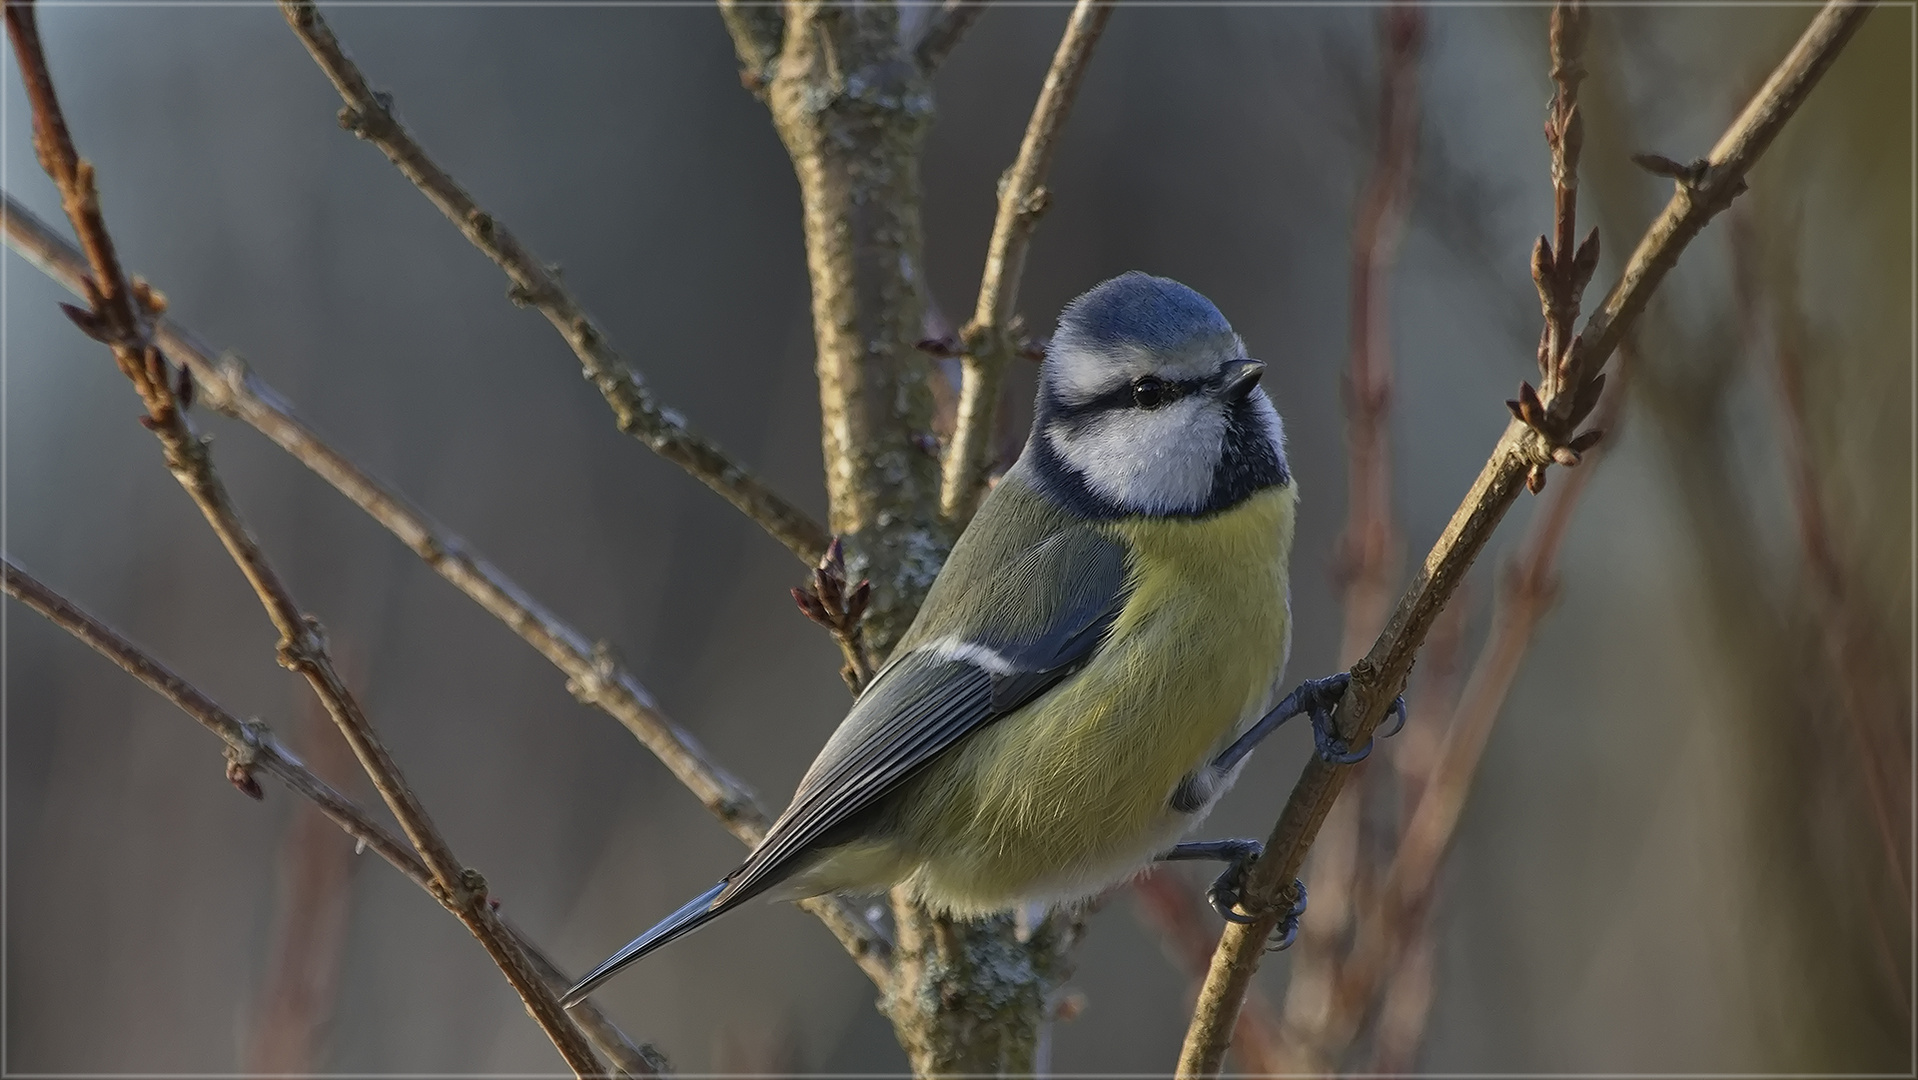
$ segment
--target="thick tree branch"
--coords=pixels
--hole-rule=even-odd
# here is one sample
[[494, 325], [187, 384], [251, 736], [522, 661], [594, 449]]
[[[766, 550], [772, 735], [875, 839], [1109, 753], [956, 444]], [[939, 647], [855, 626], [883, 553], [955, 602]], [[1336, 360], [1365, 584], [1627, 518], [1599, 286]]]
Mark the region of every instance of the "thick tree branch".
[[[430, 894], [436, 885], [429, 869], [409, 845], [375, 820], [372, 815], [307, 768], [284, 747], [266, 724], [236, 717], [190, 683], [98, 619], [0, 555], [0, 589], [42, 615], [164, 697], [227, 744], [228, 778], [251, 797], [261, 797], [254, 775], [263, 771], [315, 805], [321, 813], [364, 847], [373, 851]], [[650, 1047], [638, 1047], [589, 1002], [572, 1010], [572, 1015], [598, 1047], [620, 1069], [632, 1075], [657, 1075], [665, 1064]], [[556, 995], [572, 984], [572, 979], [504, 919], [500, 920]]]
[[[575, 698], [612, 716], [645, 745], [729, 831], [749, 846], [757, 843], [771, 820], [752, 792], [718, 765], [692, 736], [680, 729], [606, 646], [597, 645], [551, 613], [476, 551], [325, 442], [296, 416], [282, 396], [232, 356], [219, 357], [188, 329], [164, 317], [154, 321], [154, 335], [166, 357], [187, 367], [198, 386], [198, 400], [222, 413], [248, 423], [341, 492], [421, 558], [432, 569], [498, 619], [562, 671]], [[76, 295], [83, 295], [86, 270], [81, 253], [8, 195], [0, 194], [0, 229], [8, 246]], [[807, 901], [874, 981], [883, 981], [889, 942], [852, 904], [834, 897]]]
[[280, 664], [303, 675], [335, 721], [431, 874], [434, 896], [464, 923], [491, 955], [572, 1070], [584, 1076], [601, 1070], [590, 1046], [487, 903], [484, 878], [459, 863], [334, 668], [319, 624], [300, 608], [244, 524], [213, 467], [208, 442], [191, 429], [185, 414], [193, 390], [190, 375], [175, 376], [153, 340], [150, 323], [165, 305], [151, 290], [130, 281], [121, 268], [102, 217], [91, 165], [81, 159], [68, 133], [40, 41], [32, 5], [7, 4], [4, 14], [33, 113], [35, 146], [41, 165], [55, 182], [89, 263], [89, 309], [67, 309], [80, 329], [108, 346], [146, 405], [143, 422], [161, 442], [169, 470], [189, 493], [258, 596], [279, 634]]
[[928, 73], [935, 72], [984, 12], [989, 0], [945, 0], [940, 8], [932, 17], [914, 49], [915, 58], [922, 69]]
[[997, 407], [1004, 370], [1018, 345], [1010, 329], [1030, 239], [1051, 198], [1044, 183], [1064, 125], [1097, 42], [1113, 10], [1110, 0], [1077, 0], [1053, 59], [1014, 163], [1000, 179], [997, 212], [974, 314], [960, 333], [962, 379], [954, 433], [944, 459], [941, 492], [941, 515], [959, 527], [970, 518], [985, 490], [992, 464]]
[[518, 305], [536, 307], [561, 334], [582, 364], [583, 375], [595, 384], [614, 412], [618, 426], [725, 498], [808, 565], [817, 563], [831, 537], [820, 525], [705, 438], [691, 429], [678, 411], [660, 404], [638, 373], [623, 361], [600, 326], [592, 320], [553, 269], [530, 253], [503, 224], [481, 209], [469, 193], [426, 154], [395, 116], [390, 95], [375, 92], [309, 0], [280, 0], [286, 20], [347, 103], [340, 113], [341, 126], [379, 148], [419, 190], [513, 281], [508, 297]]
[[[1574, 346], [1567, 398], [1596, 401], [1600, 370], [1689, 241], [1744, 188], [1744, 177], [1871, 10], [1869, 4], [1830, 0], [1745, 110], [1692, 175], [1681, 179], [1669, 204], [1643, 237], [1621, 276]], [[1519, 419], [1512, 421], [1367, 657], [1354, 666], [1352, 682], [1339, 708], [1341, 733], [1356, 745], [1367, 739], [1405, 683], [1413, 659], [1433, 621], [1528, 478], [1552, 460], [1577, 461], [1564, 420], [1574, 415], [1570, 409], [1535, 426]], [[1267, 912], [1254, 922], [1226, 927], [1177, 1066], [1180, 1078], [1217, 1074], [1243, 995], [1281, 911], [1280, 902], [1349, 771], [1314, 758], [1308, 763], [1248, 880], [1247, 909]]]

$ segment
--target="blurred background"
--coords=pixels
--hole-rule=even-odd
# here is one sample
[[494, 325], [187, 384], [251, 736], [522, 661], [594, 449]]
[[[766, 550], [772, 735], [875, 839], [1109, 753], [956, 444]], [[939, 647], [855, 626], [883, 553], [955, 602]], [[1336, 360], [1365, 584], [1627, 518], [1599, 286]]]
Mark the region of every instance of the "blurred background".
[[[1414, 1066], [1437, 1071], [1902, 1071], [1911, 1068], [1912, 8], [1876, 11], [1728, 214], [1690, 249], [1642, 327], [1623, 430], [1572, 519], [1559, 586], [1492, 735], [1433, 907], [1434, 987]], [[801, 567], [719, 499], [623, 435], [545, 320], [505, 302], [506, 281], [376, 152], [337, 128], [335, 94], [271, 8], [49, 9], [42, 20], [56, 79], [127, 265], [167, 293], [177, 320], [242, 355], [347, 455], [410, 496], [584, 634], [610, 642], [674, 718], [777, 806], [847, 705], [833, 643], [792, 607]], [[11, 602], [5, 613], [5, 1068], [12, 1072], [555, 1072], [560, 1062], [480, 949], [430, 898], [273, 787], [255, 804], [223, 781], [219, 742], [59, 630]], [[824, 505], [796, 183], [762, 107], [740, 88], [730, 42], [709, 8], [347, 8], [327, 17], [428, 149], [565, 279], [666, 401], [822, 519]], [[1305, 499], [1293, 569], [1297, 678], [1341, 667], [1334, 543], [1346, 516], [1342, 405], [1353, 212], [1377, 143], [1379, 14], [1374, 8], [1122, 9], [1110, 24], [1061, 147], [1021, 306], [1038, 330], [1079, 290], [1132, 267], [1177, 277], [1211, 296], [1264, 360]], [[485, 872], [507, 915], [579, 971], [733, 865], [741, 849], [617, 723], [571, 700], [557, 671], [316, 478], [245, 426], [202, 414], [235, 499], [304, 604], [321, 618], [371, 717], [462, 858]], [[1438, 9], [1427, 14], [1409, 223], [1390, 288], [1395, 501], [1410, 560], [1425, 552], [1507, 421], [1501, 401], [1531, 377], [1539, 318], [1528, 253], [1549, 222], [1545, 9]], [[4, 257], [5, 548], [28, 569], [144, 644], [236, 713], [260, 716], [345, 787], [373, 800], [296, 678], [274, 665], [272, 628], [139, 426], [124, 378], [53, 306], [67, 297], [11, 253]], [[810, 915], [762, 904], [663, 952], [596, 997], [632, 1036], [656, 1042], [683, 1071], [898, 1071], [905, 1063], [866, 981]], [[1592, 21], [1583, 207], [1604, 233], [1594, 302], [1670, 188], [1627, 162], [1633, 151], [1700, 157], [1810, 17], [1804, 8], [1600, 8]], [[992, 9], [943, 68], [924, 171], [928, 277], [936, 303], [959, 318], [972, 306], [999, 173], [1011, 160], [1066, 11]], [[1060, 1072], [1169, 1070], [1187, 1019], [1191, 979], [1132, 896], [1117, 893], [1095, 915], [1074, 982], [1085, 1008], [1052, 1036]], [[1305, 757], [1298, 731], [1259, 754], [1207, 832], [1264, 835]], [[65, 233], [8, 54], [1, 77], [0, 181]], [[1539, 501], [1524, 497], [1480, 565], [1458, 623], [1467, 661], [1487, 628], [1495, 575]], [[1276, 1004], [1295, 960], [1279, 954], [1258, 978]]]

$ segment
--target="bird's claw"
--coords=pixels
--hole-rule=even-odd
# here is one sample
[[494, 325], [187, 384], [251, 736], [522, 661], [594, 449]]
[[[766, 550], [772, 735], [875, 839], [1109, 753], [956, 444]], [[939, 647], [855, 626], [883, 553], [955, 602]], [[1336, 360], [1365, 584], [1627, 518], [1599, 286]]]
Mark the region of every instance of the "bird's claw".
[[[1352, 765], [1364, 760], [1372, 750], [1372, 739], [1354, 752], [1346, 740], [1340, 736], [1332, 719], [1331, 711], [1350, 684], [1350, 672], [1310, 681], [1300, 702], [1302, 709], [1310, 716], [1316, 750], [1323, 761], [1338, 765]], [[1391, 726], [1375, 731], [1375, 737], [1389, 737], [1401, 731], [1406, 721], [1406, 706], [1402, 695], [1394, 700], [1387, 723]]]
[[1307, 907], [1307, 894], [1305, 884], [1300, 880], [1295, 879], [1293, 888], [1296, 896], [1296, 901], [1281, 919], [1275, 929], [1267, 952], [1282, 951], [1289, 948], [1295, 942], [1299, 932], [1300, 920]]
[[1207, 890], [1207, 901], [1226, 921], [1241, 924], [1256, 922], [1256, 916], [1242, 914], [1237, 910], [1243, 899], [1246, 877], [1251, 865], [1262, 854], [1263, 845], [1255, 841], [1247, 841], [1244, 850], [1230, 861], [1227, 867]]
[[[1243, 925], [1257, 922], [1261, 916], [1243, 913], [1239, 910], [1243, 902], [1246, 879], [1250, 866], [1262, 853], [1262, 845], [1249, 841], [1245, 849], [1214, 882], [1207, 891], [1208, 902], [1226, 921]], [[1274, 930], [1268, 951], [1279, 951], [1290, 947], [1298, 936], [1300, 919], [1307, 908], [1307, 892], [1303, 882], [1295, 879], [1293, 887], [1294, 901], [1281, 918]]]

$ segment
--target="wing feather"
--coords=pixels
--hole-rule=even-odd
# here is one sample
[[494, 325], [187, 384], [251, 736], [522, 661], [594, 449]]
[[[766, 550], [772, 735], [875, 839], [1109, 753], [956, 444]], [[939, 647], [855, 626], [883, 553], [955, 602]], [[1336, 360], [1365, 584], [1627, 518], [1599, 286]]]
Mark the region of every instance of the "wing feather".
[[1091, 659], [1129, 593], [1124, 547], [1096, 525], [1062, 515], [1025, 482], [1016, 468], [995, 489], [955, 549], [893, 660], [880, 671], [803, 778], [791, 804], [716, 900], [715, 907], [739, 903], [785, 879], [839, 826], [872, 807], [965, 736], [1038, 697]]

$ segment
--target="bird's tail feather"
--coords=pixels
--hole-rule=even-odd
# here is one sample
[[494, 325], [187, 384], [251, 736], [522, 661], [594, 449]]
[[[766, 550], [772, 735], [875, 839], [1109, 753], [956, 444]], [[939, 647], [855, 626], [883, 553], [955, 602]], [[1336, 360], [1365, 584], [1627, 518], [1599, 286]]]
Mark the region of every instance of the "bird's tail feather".
[[620, 970], [658, 948], [702, 926], [731, 905], [719, 906], [715, 902], [728, 883], [723, 880], [686, 904], [614, 954], [579, 981], [562, 999], [562, 1006], [570, 1007], [585, 999], [592, 991]]

